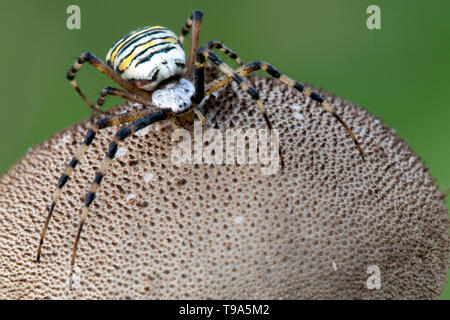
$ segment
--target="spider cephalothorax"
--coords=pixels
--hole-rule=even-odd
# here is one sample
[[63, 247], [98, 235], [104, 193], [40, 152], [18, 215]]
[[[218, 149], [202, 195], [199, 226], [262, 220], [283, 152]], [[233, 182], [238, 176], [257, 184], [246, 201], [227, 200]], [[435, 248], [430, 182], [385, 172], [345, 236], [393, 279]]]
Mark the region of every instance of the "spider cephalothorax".
[[[254, 99], [269, 129], [273, 128], [257, 89], [245, 78], [254, 71], [262, 70], [287, 85], [294, 88], [317, 102], [339, 121], [351, 137], [363, 158], [363, 153], [360, 145], [350, 129], [331, 107], [319, 94], [308, 89], [296, 81], [281, 73], [268, 63], [259, 61], [243, 64], [236, 53], [217, 41], [210, 41], [198, 50], [199, 35], [203, 13], [195, 9], [182, 29], [180, 38], [167, 28], [158, 26], [139, 29], [126, 35], [114, 43], [107, 55], [105, 63], [90, 52], [82, 53], [67, 74], [67, 78], [82, 98], [93, 110], [93, 114], [99, 112], [105, 101], [106, 96], [113, 95], [148, 106], [154, 106], [160, 109], [156, 112], [148, 110], [128, 113], [100, 120], [87, 132], [85, 139], [59, 180], [41, 233], [37, 256], [39, 262], [43, 243], [47, 228], [57, 202], [65, 185], [79, 162], [99, 131], [104, 128], [126, 124], [117, 131], [109, 146], [106, 156], [101, 164], [97, 173], [85, 198], [83, 210], [77, 232], [71, 258], [71, 274], [72, 276], [80, 235], [90, 207], [111, 162], [115, 157], [119, 144], [134, 133], [156, 122], [168, 119], [175, 119], [177, 115], [192, 110], [204, 123], [204, 117], [196, 107], [205, 97], [234, 81]], [[83, 93], [74, 79], [76, 73], [86, 61], [126, 90], [107, 87], [102, 90], [95, 106]], [[204, 71], [208, 59], [224, 74], [205, 86]], [[235, 70], [231, 69], [211, 49], [218, 49], [234, 60], [240, 66]], [[188, 59], [186, 62], [182, 44], [185, 37], [192, 28], [192, 33]], [[277, 136], [271, 130], [274, 142], [279, 152], [281, 167], [285, 166]]]

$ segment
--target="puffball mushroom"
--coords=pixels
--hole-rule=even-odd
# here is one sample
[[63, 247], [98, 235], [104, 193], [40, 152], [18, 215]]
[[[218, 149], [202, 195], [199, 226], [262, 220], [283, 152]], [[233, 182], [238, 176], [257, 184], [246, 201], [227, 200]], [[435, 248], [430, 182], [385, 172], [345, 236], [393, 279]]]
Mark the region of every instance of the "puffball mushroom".
[[[252, 79], [260, 91], [274, 127], [278, 129], [286, 163], [284, 170], [272, 175], [261, 174], [260, 165], [218, 164], [175, 165], [170, 155], [177, 142], [171, 139], [172, 128], [156, 125], [127, 139], [122, 145], [98, 192], [82, 234], [76, 262], [73, 291], [69, 290], [68, 280], [70, 256], [84, 197], [117, 128], [106, 129], [100, 133], [65, 188], [57, 206], [44, 243], [40, 265], [35, 262], [39, 236], [57, 181], [93, 122], [89, 120], [76, 124], [33, 148], [0, 179], [0, 299], [44, 298], [97, 299], [121, 298], [148, 299], [434, 299], [439, 297], [446, 279], [449, 256], [448, 214], [442, 195], [421, 161], [403, 140], [377, 118], [349, 102], [322, 92], [359, 138], [366, 153], [365, 163], [343, 127], [316, 103], [275, 80], [256, 77]], [[264, 120], [253, 100], [234, 85], [230, 85], [207, 101], [203, 107], [209, 128], [265, 128]], [[126, 103], [106, 112], [113, 114], [144, 108]], [[185, 127], [192, 132], [192, 124]]]

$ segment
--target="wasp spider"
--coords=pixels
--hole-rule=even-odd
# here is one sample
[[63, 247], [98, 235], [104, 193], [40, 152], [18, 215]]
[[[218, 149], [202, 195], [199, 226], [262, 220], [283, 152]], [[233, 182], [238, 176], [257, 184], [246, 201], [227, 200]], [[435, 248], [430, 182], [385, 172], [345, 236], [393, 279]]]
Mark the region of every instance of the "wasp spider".
[[[71, 257], [71, 275], [72, 277], [80, 235], [88, 214], [88, 210], [111, 162], [115, 157], [118, 145], [137, 131], [156, 122], [193, 112], [204, 122], [204, 117], [197, 108], [203, 98], [234, 81], [255, 100], [269, 129], [273, 129], [259, 94], [246, 77], [251, 73], [260, 69], [287, 85], [296, 89], [319, 103], [342, 124], [354, 142], [362, 157], [363, 153], [360, 145], [348, 126], [321, 96], [281, 73], [268, 63], [259, 61], [243, 64], [235, 52], [217, 41], [208, 41], [205, 46], [198, 49], [199, 37], [203, 13], [195, 9], [183, 27], [179, 38], [167, 28], [160, 26], [146, 27], [129, 33], [114, 43], [108, 53], [105, 63], [90, 52], [86, 52], [80, 55], [67, 74], [67, 78], [81, 97], [93, 110], [93, 114], [98, 113], [105, 102], [105, 98], [109, 95], [115, 96], [139, 103], [158, 107], [159, 111], [155, 112], [145, 111], [128, 113], [103, 119], [97, 122], [87, 133], [85, 139], [59, 179], [41, 234], [37, 254], [37, 262], [39, 262], [44, 238], [56, 204], [63, 188], [72, 175], [73, 171], [100, 130], [106, 128], [123, 124], [128, 124], [116, 132], [110, 144], [106, 155], [85, 197], [83, 209], [77, 232]], [[126, 90], [108, 87], [102, 89], [95, 105], [83, 94], [75, 80], [75, 75], [86, 61]], [[224, 74], [204, 87], [204, 68], [208, 59]], [[212, 49], [217, 49], [234, 60], [240, 66], [236, 70], [232, 69], [215, 54]], [[182, 46], [183, 41], [192, 28], [189, 55], [187, 61]], [[280, 153], [280, 165], [284, 164], [281, 150], [276, 136], [273, 137]]]

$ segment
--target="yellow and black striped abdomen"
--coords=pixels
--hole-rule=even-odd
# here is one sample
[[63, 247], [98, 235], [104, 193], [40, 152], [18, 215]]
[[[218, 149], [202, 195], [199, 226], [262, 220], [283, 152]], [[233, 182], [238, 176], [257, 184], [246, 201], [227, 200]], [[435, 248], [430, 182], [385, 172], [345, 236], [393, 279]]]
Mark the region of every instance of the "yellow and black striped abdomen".
[[152, 90], [161, 82], [171, 77], [183, 75], [186, 69], [185, 55], [177, 36], [167, 28], [159, 26], [152, 26], [139, 29], [129, 33], [114, 43], [108, 53], [106, 58], [107, 64], [111, 67], [126, 80], [146, 80], [146, 85], [141, 89]]

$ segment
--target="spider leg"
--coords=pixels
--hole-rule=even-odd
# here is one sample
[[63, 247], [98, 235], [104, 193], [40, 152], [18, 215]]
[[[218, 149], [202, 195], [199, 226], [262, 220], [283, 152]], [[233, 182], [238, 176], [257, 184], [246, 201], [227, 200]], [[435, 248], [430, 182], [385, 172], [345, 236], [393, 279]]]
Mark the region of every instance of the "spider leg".
[[228, 77], [229, 77], [239, 85], [241, 89], [247, 92], [256, 102], [272, 135], [272, 138], [275, 144], [279, 154], [281, 168], [284, 168], [284, 158], [278, 138], [274, 131], [266, 110], [259, 94], [258, 90], [249, 84], [247, 79], [243, 78], [220, 59], [217, 56], [214, 52], [209, 49], [203, 47], [198, 50], [195, 63], [194, 84], [196, 89], [196, 93], [192, 99], [193, 103], [199, 104], [204, 97], [204, 69], [208, 58], [215, 65]]
[[[210, 41], [206, 43], [204, 47], [205, 47], [209, 49], [217, 49], [219, 50], [235, 61], [239, 66], [242, 66], [243, 64], [237, 53], [220, 42], [213, 40], [215, 41]], [[252, 86], [255, 86], [253, 79], [249, 78], [249, 80]]]
[[94, 108], [93, 109], [93, 115], [97, 114], [101, 109], [105, 102], [106, 96], [110, 95], [122, 98], [143, 104], [148, 104], [149, 102], [148, 100], [144, 99], [138, 95], [122, 90], [115, 88], [110, 87], [106, 87], [100, 91], [100, 94], [96, 104]]
[[100, 59], [88, 51], [80, 55], [77, 60], [67, 73], [66, 77], [74, 88], [89, 107], [96, 111], [94, 105], [85, 95], [81, 90], [75, 80], [75, 75], [85, 62], [87, 62], [93, 66], [96, 69], [101, 72], [121, 86], [127, 90], [134, 93], [142, 93], [140, 89], [139, 89], [129, 82], [123, 79], [111, 68], [107, 65]]
[[217, 49], [232, 59], [240, 66], [244, 65], [243, 64], [237, 53], [220, 42], [218, 41], [208, 41], [205, 45], [206, 48], [209, 49]]
[[148, 111], [143, 111], [141, 112], [134, 112], [103, 119], [97, 122], [92, 129], [88, 130], [85, 139], [59, 179], [57, 187], [53, 195], [52, 202], [48, 210], [48, 213], [43, 228], [41, 232], [36, 261], [39, 263], [41, 255], [41, 251], [46, 232], [57, 202], [61, 194], [63, 188], [70, 178], [74, 170], [89, 147], [90, 146], [99, 130], [136, 120], [148, 114]]
[[199, 10], [194, 10], [186, 22], [181, 31], [181, 35], [179, 36], [179, 40], [182, 45], [186, 36], [192, 28], [192, 33], [191, 37], [190, 46], [187, 65], [187, 69], [185, 75], [186, 78], [190, 78], [194, 66], [196, 54], [198, 48], [200, 32], [201, 28], [203, 12]]
[[[184, 25], [181, 31], [179, 38], [180, 43], [183, 44], [185, 38], [193, 26], [194, 25], [193, 37], [191, 38], [195, 39], [194, 33], [196, 28], [201, 28], [201, 21], [203, 13], [199, 10], [194, 10], [191, 14], [189, 18]], [[227, 55], [231, 58], [235, 60], [240, 67], [243, 63], [235, 52], [218, 41], [208, 41], [205, 46], [209, 49], [213, 49], [214, 48], [218, 49], [222, 52]], [[194, 53], [193, 57], [195, 57], [195, 51], [190, 53]], [[200, 30], [197, 31], [200, 32]], [[197, 44], [198, 47], [198, 41]]]
[[84, 200], [84, 206], [78, 227], [71, 258], [70, 285], [71, 287], [76, 254], [81, 232], [84, 224], [86, 220], [89, 208], [95, 197], [95, 195], [100, 186], [101, 182], [107, 171], [111, 162], [114, 158], [118, 148], [119, 143], [123, 141], [134, 133], [156, 122], [167, 119], [168, 115], [166, 110], [161, 110], [154, 113], [148, 113], [142, 117], [136, 120], [129, 125], [124, 127], [117, 132], [109, 145], [108, 151], [100, 166], [100, 168], [96, 175]]
[[[225, 74], [220, 77], [210, 82], [204, 92], [204, 95], [207, 96], [220, 89], [230, 84], [233, 80], [229, 75]], [[235, 70], [234, 70], [239, 76], [244, 77], [248, 76], [254, 70], [249, 68], [249, 64], [246, 64], [242, 66]]]
[[[363, 160], [365, 160], [364, 153], [360, 144], [350, 128], [334, 110], [319, 94], [305, 87], [298, 82], [281, 73], [268, 63], [259, 61], [255, 61], [245, 65], [236, 70], [237, 74], [244, 77], [247, 76], [251, 73], [260, 69], [266, 72], [271, 76], [277, 79], [283, 83], [295, 89], [309, 97], [313, 100], [319, 102], [323, 108], [331, 114], [344, 128], [350, 136], [357, 148]], [[225, 76], [212, 82], [206, 90], [205, 95], [207, 95], [228, 84], [233, 80], [229, 76]]]

